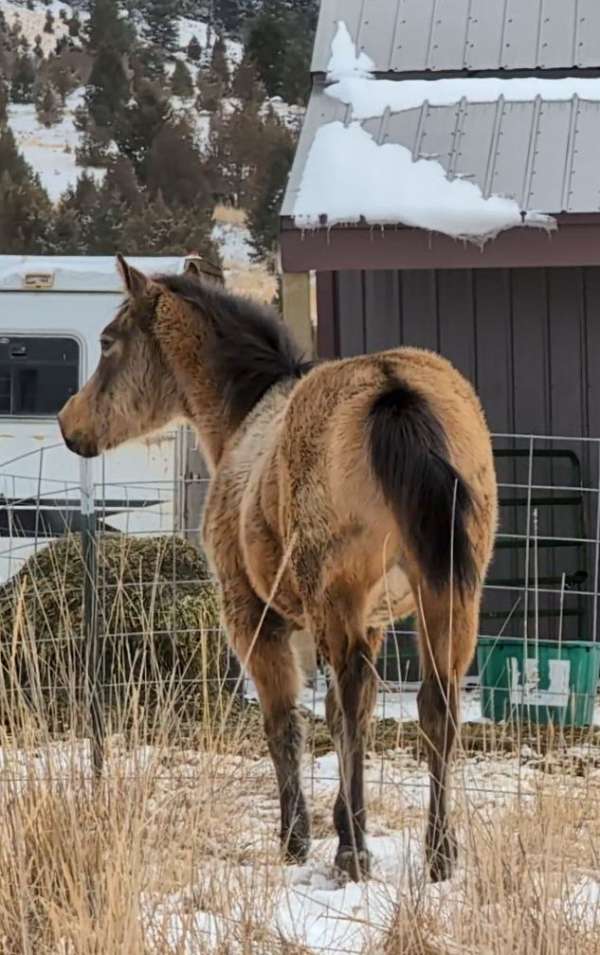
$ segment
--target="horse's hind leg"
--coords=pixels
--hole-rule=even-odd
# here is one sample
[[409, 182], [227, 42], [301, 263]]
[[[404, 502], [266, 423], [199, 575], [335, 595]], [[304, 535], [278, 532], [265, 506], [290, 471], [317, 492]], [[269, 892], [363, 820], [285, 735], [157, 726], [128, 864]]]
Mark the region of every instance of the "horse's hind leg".
[[[305, 862], [310, 846], [310, 821], [301, 783], [301, 764], [304, 742], [304, 725], [296, 704], [301, 684], [301, 677], [295, 654], [290, 643], [291, 629], [281, 617], [270, 609], [264, 613], [264, 606], [253, 596], [248, 595], [248, 602], [232, 601], [230, 614], [225, 608], [225, 620], [230, 640], [239, 658], [251, 675], [257, 689], [263, 714], [265, 731], [278, 783], [281, 811], [281, 845], [287, 861]], [[255, 607], [255, 613], [243, 620], [244, 614], [251, 607]], [[257, 638], [253, 639], [264, 615]]]
[[480, 597], [479, 593], [466, 596], [464, 602], [455, 594], [452, 608], [449, 593], [441, 595], [423, 592], [417, 600], [419, 607], [419, 623], [423, 680], [418, 696], [419, 719], [427, 748], [430, 774], [430, 797], [426, 844], [427, 857], [432, 881], [443, 881], [451, 876], [457, 853], [456, 839], [448, 820], [447, 805], [447, 779], [449, 763], [458, 728], [459, 690], [460, 681], [470, 664], [475, 647]]
[[366, 844], [366, 815], [363, 774], [365, 738], [376, 699], [377, 681], [374, 665], [381, 640], [379, 631], [370, 630], [364, 638], [339, 641], [338, 646], [331, 646], [331, 638], [328, 642], [334, 674], [334, 681], [328, 691], [326, 703], [327, 722], [338, 753], [340, 780], [339, 790], [334, 809], [334, 823], [339, 839], [335, 862], [337, 868], [345, 872], [356, 881], [370, 873], [370, 859]]

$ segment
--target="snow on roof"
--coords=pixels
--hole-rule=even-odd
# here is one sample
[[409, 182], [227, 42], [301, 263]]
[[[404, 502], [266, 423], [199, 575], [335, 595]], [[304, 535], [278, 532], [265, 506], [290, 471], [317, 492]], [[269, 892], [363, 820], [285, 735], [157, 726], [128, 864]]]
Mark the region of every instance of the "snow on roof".
[[[515, 200], [495, 196], [485, 199], [478, 185], [461, 179], [449, 180], [441, 164], [428, 159], [413, 161], [411, 152], [403, 146], [394, 143], [379, 145], [357, 122], [345, 127], [341, 122], [333, 122], [319, 128], [309, 155], [294, 212], [296, 225], [300, 227], [317, 227], [320, 223], [320, 213], [326, 209], [328, 225], [359, 222], [363, 217], [368, 223], [391, 224], [402, 222], [406, 225], [444, 233], [453, 237], [487, 239], [506, 229], [522, 225], [521, 211]], [[527, 215], [525, 222], [551, 228], [554, 222], [550, 217]]]
[[[84, 256], [77, 257], [13, 255], [0, 255], [0, 291], [23, 291], [25, 277], [33, 273], [51, 273], [54, 278], [52, 291], [121, 292], [124, 285], [117, 271], [115, 256], [88, 257]], [[182, 271], [184, 261], [183, 257], [128, 257], [127, 262], [148, 275]]]
[[[313, 92], [314, 109], [305, 128], [283, 210], [301, 228], [365, 221], [371, 225], [404, 224], [482, 242], [506, 229], [522, 225], [555, 228], [555, 219], [545, 213], [570, 209], [570, 203], [587, 202], [589, 212], [598, 210], [598, 201], [594, 204], [596, 178], [591, 174], [588, 131], [597, 130], [600, 119], [600, 78], [521, 79], [465, 78], [429, 80], [382, 80], [369, 73], [369, 56], [358, 52], [344, 21], [338, 22], [332, 43], [328, 78], [335, 81], [322, 92]], [[587, 180], [591, 197], [581, 198], [581, 177], [572, 181], [573, 164], [584, 151], [588, 157]], [[563, 103], [577, 118], [572, 134], [581, 138], [569, 164], [569, 115], [556, 116]], [[515, 144], [509, 125], [517, 119], [521, 142]], [[536, 205], [536, 196], [552, 196], [557, 205]], [[332, 101], [331, 110], [319, 109], [319, 98]], [[511, 188], [500, 192], [498, 172]], [[522, 114], [509, 115], [513, 103]], [[538, 175], [527, 171], [536, 164]], [[485, 116], [476, 110], [489, 110]]]
[[359, 120], [380, 116], [388, 109], [394, 113], [416, 108], [426, 103], [430, 106], [455, 106], [465, 99], [471, 104], [497, 102], [502, 96], [505, 102], [530, 102], [538, 98], [554, 102], [571, 100], [576, 95], [580, 100], [600, 102], [600, 78], [575, 76], [556, 79], [533, 77], [503, 79], [496, 77], [466, 77], [429, 80], [391, 80], [375, 79], [370, 71], [373, 62], [362, 52], [358, 54], [344, 20], [340, 21], [332, 43], [332, 53], [328, 70], [328, 79], [336, 81], [326, 88], [327, 95], [351, 107], [353, 119]]

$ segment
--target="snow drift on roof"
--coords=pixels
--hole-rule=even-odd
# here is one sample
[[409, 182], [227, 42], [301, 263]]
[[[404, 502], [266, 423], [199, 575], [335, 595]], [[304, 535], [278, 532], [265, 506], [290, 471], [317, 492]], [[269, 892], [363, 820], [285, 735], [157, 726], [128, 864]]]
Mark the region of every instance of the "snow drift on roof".
[[531, 100], [551, 89], [553, 98], [570, 99], [574, 95], [600, 98], [600, 80], [571, 78], [562, 80], [517, 79], [513, 80], [473, 79], [418, 81], [385, 81], [377, 79], [367, 72], [371, 62], [365, 54], [358, 54], [345, 23], [340, 20], [332, 45], [329, 77], [338, 80], [325, 91], [352, 108], [351, 122], [347, 125], [337, 121], [320, 126], [311, 145], [293, 210], [294, 223], [301, 228], [364, 222], [372, 225], [401, 224], [482, 242], [507, 229], [524, 225], [556, 228], [554, 218], [534, 211], [523, 213], [515, 199], [496, 195], [485, 198], [479, 185], [456, 176], [450, 179], [441, 163], [433, 157], [414, 160], [411, 150], [398, 143], [379, 143], [356, 121], [383, 115], [386, 110], [399, 111], [421, 106], [425, 101], [437, 105], [454, 105], [465, 97], [471, 102], [495, 102], [500, 95], [510, 100]]
[[600, 78], [567, 77], [560, 79], [547, 79], [535, 77], [504, 79], [493, 77], [478, 78], [469, 77], [429, 80], [388, 80], [376, 79], [367, 71], [372, 62], [364, 53], [358, 54], [345, 23], [340, 20], [332, 45], [332, 55], [329, 66], [328, 79], [336, 81], [326, 88], [326, 94], [352, 107], [352, 119], [366, 119], [381, 116], [386, 109], [398, 112], [421, 107], [425, 101], [432, 106], [455, 106], [464, 98], [470, 103], [494, 103], [501, 97], [510, 102], [530, 102], [538, 98], [550, 101], [569, 101], [575, 96], [584, 100], [600, 102]]
[[351, 76], [369, 77], [374, 68], [374, 64], [370, 57], [364, 52], [357, 53], [356, 49], [344, 20], [338, 22], [338, 28], [331, 45], [331, 56], [327, 70], [328, 78], [333, 80]]
[[413, 162], [411, 151], [398, 144], [378, 145], [370, 134], [357, 122], [346, 126], [340, 122], [332, 122], [320, 128], [311, 147], [294, 210], [295, 223], [299, 227], [319, 227], [321, 215], [326, 215], [327, 224], [356, 223], [363, 219], [372, 224], [404, 224], [461, 238], [484, 240], [497, 235], [500, 231], [527, 223], [553, 228], [554, 219], [531, 213], [523, 219], [519, 206], [514, 200], [495, 196], [485, 199], [478, 185], [459, 178], [449, 180], [440, 162], [424, 159]]

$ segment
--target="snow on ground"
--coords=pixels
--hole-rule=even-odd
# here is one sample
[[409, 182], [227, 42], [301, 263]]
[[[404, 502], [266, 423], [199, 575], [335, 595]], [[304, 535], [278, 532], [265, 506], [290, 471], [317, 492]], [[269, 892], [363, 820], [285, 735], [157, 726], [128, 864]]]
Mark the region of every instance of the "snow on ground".
[[[301, 946], [310, 953], [374, 953], [399, 899], [415, 897], [451, 918], [465, 902], [466, 870], [463, 858], [452, 881], [439, 885], [430, 885], [425, 874], [423, 828], [428, 785], [426, 767], [405, 750], [367, 758], [365, 777], [369, 810], [369, 847], [373, 856], [373, 877], [368, 883], [350, 884], [332, 868], [336, 844], [330, 813], [339, 781], [336, 757], [331, 753], [317, 759], [305, 758], [304, 783], [312, 807], [315, 836], [308, 861], [302, 865], [282, 867], [277, 856], [278, 804], [270, 760], [190, 750], [166, 750], [145, 746], [129, 751], [117, 737], [109, 741], [107, 773], [125, 781], [135, 775], [146, 779], [148, 827], [179, 815], [181, 831], [164, 846], [165, 856], [155, 859], [156, 877], [146, 888], [140, 905], [149, 941], [169, 940], [169, 950], [192, 955], [226, 950], [233, 953], [259, 949], [243, 944], [243, 934], [252, 922], [270, 937]], [[600, 793], [600, 771], [591, 769], [585, 781], [575, 774], [549, 777], [517, 755], [459, 757], [453, 771], [454, 801], [465, 826], [476, 815], [484, 826], [498, 820], [498, 812], [527, 803], [528, 797], [539, 798], [540, 790], [564, 796], [567, 806], [586, 798], [591, 809]], [[26, 779], [91, 779], [89, 747], [84, 743], [42, 745], [31, 751], [0, 750], [0, 795], [12, 799]], [[600, 923], [600, 883], [594, 873], [583, 871], [571, 851], [562, 893], [553, 903], [593, 929]], [[189, 812], [195, 801], [213, 805], [204, 819], [203, 852], [192, 851]], [[169, 871], [182, 861], [183, 882], [175, 885]], [[459, 830], [459, 840], [466, 855], [467, 835]]]
[[[178, 17], [179, 35], [179, 45], [185, 51], [194, 35], [201, 46], [204, 61], [208, 59], [214, 45], [217, 35], [214, 30], [210, 30], [206, 22], [185, 17]], [[230, 66], [236, 65], [241, 61], [243, 53], [243, 47], [241, 43], [226, 38], [225, 43], [227, 58]]]
[[212, 238], [218, 247], [222, 257], [225, 268], [236, 266], [249, 266], [251, 263], [252, 247], [249, 233], [246, 227], [235, 223], [216, 222], [212, 231]]
[[[36, 37], [40, 35], [42, 49], [45, 55], [54, 52], [57, 40], [68, 33], [68, 26], [60, 17], [60, 11], [64, 9], [69, 20], [73, 14], [73, 10], [69, 5], [58, 0], [52, 0], [47, 4], [40, 2], [35, 3], [32, 11], [24, 5], [17, 4], [8, 0], [0, 0], [0, 8], [4, 13], [9, 29], [17, 18], [22, 24], [22, 33], [28, 40], [33, 49]], [[53, 33], [44, 33], [44, 26], [48, 9], [52, 12], [54, 19]], [[79, 15], [82, 22], [90, 15], [86, 12], [79, 9]]]
[[[82, 103], [84, 88], [80, 88], [67, 97], [63, 120], [47, 129], [38, 122], [33, 104], [10, 104], [8, 110], [9, 124], [14, 134], [19, 148], [27, 161], [39, 176], [52, 201], [56, 202], [67, 188], [74, 186], [84, 169], [77, 165], [75, 152], [80, 140], [80, 135], [74, 124], [74, 112]], [[85, 170], [100, 181], [106, 172], [100, 169]]]

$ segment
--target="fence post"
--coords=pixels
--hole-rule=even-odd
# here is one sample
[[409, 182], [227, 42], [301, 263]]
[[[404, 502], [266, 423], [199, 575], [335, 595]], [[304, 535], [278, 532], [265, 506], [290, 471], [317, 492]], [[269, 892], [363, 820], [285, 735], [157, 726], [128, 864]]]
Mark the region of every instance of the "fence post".
[[100, 666], [101, 659], [98, 626], [98, 614], [97, 591], [98, 584], [97, 567], [97, 547], [96, 518], [94, 502], [93, 466], [91, 460], [82, 458], [80, 468], [81, 520], [81, 536], [84, 577], [84, 625], [85, 647], [84, 665], [85, 697], [91, 724], [91, 745], [92, 767], [96, 778], [101, 777], [104, 761], [104, 724], [99, 690]]

